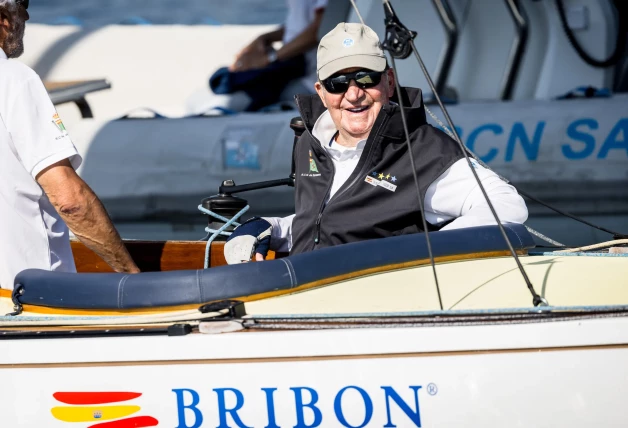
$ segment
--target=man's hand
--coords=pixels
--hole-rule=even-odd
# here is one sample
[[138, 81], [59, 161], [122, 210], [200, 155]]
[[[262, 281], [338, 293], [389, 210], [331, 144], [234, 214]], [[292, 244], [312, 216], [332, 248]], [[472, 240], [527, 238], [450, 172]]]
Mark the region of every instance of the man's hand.
[[228, 69], [233, 72], [237, 71], [240, 72], [255, 68], [260, 68], [266, 65], [262, 63], [267, 60], [267, 55], [266, 51], [267, 47], [265, 42], [261, 36], [239, 51], [233, 63]]
[[268, 221], [258, 217], [254, 217], [237, 227], [229, 237], [224, 247], [224, 252], [225, 258], [228, 264], [234, 264], [249, 262], [255, 253], [255, 261], [263, 261], [269, 252], [272, 227]]
[[266, 52], [260, 54], [256, 52], [252, 52], [243, 55], [236, 60], [230, 67], [230, 71], [235, 72], [242, 72], [254, 69], [258, 69], [266, 67], [269, 63], [268, 56]]
[[140, 271], [128, 252], [102, 204], [92, 190], [76, 173], [68, 160], [64, 159], [48, 167], [38, 174], [36, 179], [48, 197], [51, 203], [69, 228], [86, 246], [96, 253], [117, 272], [136, 273]]

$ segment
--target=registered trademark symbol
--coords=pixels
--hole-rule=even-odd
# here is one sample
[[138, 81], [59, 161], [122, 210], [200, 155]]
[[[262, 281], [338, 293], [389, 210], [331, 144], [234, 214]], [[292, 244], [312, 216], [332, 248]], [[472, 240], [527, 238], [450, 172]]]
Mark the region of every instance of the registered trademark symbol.
[[438, 388], [436, 384], [432, 383], [431, 383], [427, 385], [427, 390], [428, 394], [433, 396], [437, 394], [438, 392]]

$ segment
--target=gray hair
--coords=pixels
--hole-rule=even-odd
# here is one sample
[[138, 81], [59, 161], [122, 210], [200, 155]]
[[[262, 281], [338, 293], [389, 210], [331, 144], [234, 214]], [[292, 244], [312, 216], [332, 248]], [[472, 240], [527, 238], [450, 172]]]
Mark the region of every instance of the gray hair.
[[18, 9], [18, 5], [16, 1], [17, 0], [0, 0], [0, 12], [4, 12], [12, 16], [13, 16], [17, 13]]
[[10, 16], [8, 17], [13, 21], [12, 26], [13, 27], [4, 41], [2, 48], [7, 57], [12, 58], [17, 58], [24, 52], [24, 45], [23, 41], [25, 25], [25, 20], [19, 12], [17, 0], [0, 0], [0, 13], [3, 13]]
[[14, 9], [17, 5], [16, 1], [14, 0], [0, 0], [0, 8], [4, 8], [10, 10], [10, 9]]

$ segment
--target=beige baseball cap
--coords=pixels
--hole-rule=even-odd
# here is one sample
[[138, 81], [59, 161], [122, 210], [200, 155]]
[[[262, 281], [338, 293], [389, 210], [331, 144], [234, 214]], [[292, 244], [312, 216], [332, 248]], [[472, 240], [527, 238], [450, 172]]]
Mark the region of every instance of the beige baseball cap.
[[322, 38], [319, 44], [317, 54], [317, 72], [319, 80], [323, 80], [343, 69], [355, 67], [359, 67], [382, 72], [386, 67], [386, 59], [377, 35], [370, 27], [357, 23], [348, 23], [342, 22]]

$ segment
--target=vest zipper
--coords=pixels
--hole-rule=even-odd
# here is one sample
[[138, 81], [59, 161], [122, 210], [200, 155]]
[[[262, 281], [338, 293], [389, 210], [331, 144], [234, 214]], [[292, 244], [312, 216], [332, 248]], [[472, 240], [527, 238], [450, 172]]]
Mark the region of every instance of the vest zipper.
[[317, 243], [318, 245], [320, 238], [320, 225], [322, 214], [322, 210], [318, 215], [316, 222], [316, 232], [314, 241], [316, 245]]
[[[369, 147], [369, 151], [365, 154], [364, 152], [361, 156], [366, 156], [365, 160], [360, 169], [358, 173], [355, 177], [343, 190], [336, 193], [333, 198], [330, 198], [327, 205], [334, 200], [338, 198], [348, 190], [360, 180], [364, 175], [364, 171], [365, 171], [371, 157], [374, 146], [373, 142]], [[368, 138], [365, 144], [365, 149], [368, 144]], [[335, 174], [335, 168], [334, 171]]]
[[[369, 134], [369, 135], [365, 144], [365, 150], [368, 145], [369, 150], [366, 154], [362, 152], [362, 156], [366, 156], [357, 175], [355, 177], [342, 191], [336, 193], [333, 198], [328, 201], [328, 204], [332, 202], [332, 199], [336, 199], [343, 194], [353, 186], [364, 176], [364, 171], [368, 168], [366, 168], [372, 155], [374, 148], [374, 142], [380, 135], [381, 131], [385, 124], [387, 124], [389, 119], [389, 115], [387, 114], [380, 124], [376, 132]], [[334, 169], [334, 176], [335, 174], [335, 167]], [[357, 163], [360, 165], [360, 162]]]
[[[325, 203], [325, 202], [333, 184], [333, 177], [335, 177], [336, 171], [334, 163], [330, 158], [333, 173], [332, 178], [324, 197], [322, 206], [321, 206], [315, 225], [316, 228], [314, 240], [314, 247], [320, 243], [320, 228], [323, 211], [331, 202], [343, 194], [355, 184], [361, 178], [371, 156], [373, 149], [373, 143], [371, 143], [369, 147], [369, 151], [366, 155], [365, 161], [362, 165], [358, 174], [347, 187], [340, 192], [337, 193]], [[368, 136], [374, 139], [378, 136], [383, 124], [381, 124], [374, 136]], [[365, 147], [365, 149], [369, 142], [368, 138]], [[318, 141], [314, 136], [313, 138], [318, 142]]]

